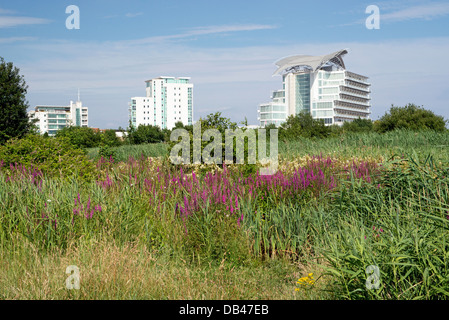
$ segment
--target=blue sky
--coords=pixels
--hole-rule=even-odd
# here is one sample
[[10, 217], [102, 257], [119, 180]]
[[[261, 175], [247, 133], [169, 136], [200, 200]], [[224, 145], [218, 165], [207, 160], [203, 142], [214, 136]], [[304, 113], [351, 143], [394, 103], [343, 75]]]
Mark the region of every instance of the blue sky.
[[[103, 128], [126, 128], [128, 124], [128, 103], [131, 97], [145, 95], [145, 80], [160, 76], [190, 76], [194, 85], [194, 120], [217, 111], [237, 122], [247, 117], [249, 124], [257, 124], [257, 105], [269, 101], [271, 91], [281, 89], [281, 78], [272, 75], [276, 68], [274, 63], [281, 58], [297, 54], [321, 55], [347, 48], [350, 53], [344, 57], [348, 70], [368, 76], [372, 85], [372, 118], [377, 119], [387, 111], [392, 104], [401, 106], [410, 103], [421, 105], [449, 119], [449, 110], [447, 100], [449, 66], [447, 62], [449, 51], [449, 2], [445, 1], [285, 1], [248, 0], [208, 1], [145, 1], [141, 0], [45, 1], [0, 1], [0, 55], [20, 68], [29, 87], [27, 97], [31, 108], [38, 104], [66, 105], [71, 100], [76, 100], [79, 87], [84, 106], [89, 107], [89, 126]], [[368, 15], [365, 10], [368, 5], [377, 5], [380, 10], [380, 29], [368, 30], [364, 24]], [[80, 10], [80, 30], [66, 29], [66, 8], [70, 5], [77, 5]]]

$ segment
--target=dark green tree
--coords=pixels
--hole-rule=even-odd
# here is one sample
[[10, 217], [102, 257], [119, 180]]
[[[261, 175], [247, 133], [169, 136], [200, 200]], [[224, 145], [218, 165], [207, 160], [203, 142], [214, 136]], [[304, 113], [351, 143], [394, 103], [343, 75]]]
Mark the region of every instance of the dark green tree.
[[268, 130], [267, 131], [271, 129], [276, 129], [276, 125], [274, 123], [270, 123], [270, 124], [265, 125], [264, 129]]
[[185, 128], [185, 127], [182, 121], [177, 121], [175, 124], [175, 129], [180, 128]]
[[117, 147], [121, 145], [122, 144], [121, 140], [117, 137], [115, 130], [109, 129], [106, 130], [100, 134], [101, 138], [101, 143], [106, 146], [111, 147]]
[[368, 119], [364, 119], [358, 118], [350, 122], [351, 121], [345, 121], [342, 127], [345, 131], [350, 132], [368, 132], [373, 130], [373, 124], [372, 120]]
[[79, 148], [89, 148], [101, 146], [100, 145], [102, 141], [100, 132], [96, 132], [91, 128], [85, 127], [69, 126], [57, 131], [56, 137], [65, 137], [75, 146]]
[[0, 56], [0, 144], [4, 144], [8, 140], [15, 137], [21, 138], [31, 130], [33, 124], [30, 121], [27, 113], [28, 103], [26, 100], [27, 86], [23, 76], [19, 74], [20, 70], [16, 67], [14, 67], [12, 62], [7, 62]]
[[374, 130], [381, 133], [398, 129], [407, 129], [415, 131], [426, 130], [442, 131], [446, 130], [446, 125], [447, 121], [441, 116], [435, 115], [432, 111], [424, 109], [425, 108], [413, 104], [409, 104], [403, 107], [392, 106], [388, 112], [377, 121], [374, 124]]
[[154, 143], [163, 142], [165, 138], [164, 132], [157, 126], [149, 125], [139, 125], [138, 128], [131, 127], [131, 130], [128, 131], [128, 138], [130, 143], [133, 144]]
[[298, 137], [313, 138], [311, 137], [320, 138], [324, 138], [328, 136], [330, 132], [330, 128], [325, 125], [323, 120], [319, 119], [314, 119], [311, 114], [307, 111], [303, 111], [298, 114], [289, 116], [285, 122], [281, 126], [280, 137], [284, 139], [291, 140], [297, 139]]
[[201, 123], [202, 129], [217, 129], [224, 134], [226, 129], [234, 129], [238, 128], [237, 123], [233, 122], [228, 118], [221, 116], [221, 112], [215, 112], [217, 113], [212, 113], [208, 115], [207, 115], [205, 119], [200, 119]]

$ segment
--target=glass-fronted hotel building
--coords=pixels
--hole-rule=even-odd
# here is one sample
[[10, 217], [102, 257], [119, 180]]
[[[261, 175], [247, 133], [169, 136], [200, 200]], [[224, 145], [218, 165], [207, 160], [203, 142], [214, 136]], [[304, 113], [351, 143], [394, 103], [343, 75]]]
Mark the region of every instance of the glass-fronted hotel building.
[[192, 125], [193, 121], [193, 85], [188, 77], [181, 77], [177, 78], [173, 77], [162, 76], [145, 81], [146, 85], [146, 97], [132, 97], [129, 103], [129, 120], [131, 125], [136, 128], [140, 125], [149, 125], [158, 126], [162, 129], [171, 129], [175, 127], [175, 123], [180, 121], [185, 125]]
[[284, 122], [288, 116], [298, 114], [302, 111], [310, 112], [313, 118], [322, 119], [326, 125], [336, 124], [341, 125], [345, 121], [351, 121], [358, 118], [369, 119], [370, 111], [370, 84], [367, 77], [346, 70], [342, 57], [349, 52], [345, 49], [327, 55], [317, 56], [298, 55], [285, 58], [275, 63], [278, 67], [274, 74], [282, 76], [283, 89], [272, 92], [271, 102], [259, 104], [258, 115], [259, 125], [263, 127], [269, 124], [274, 124], [278, 126]]

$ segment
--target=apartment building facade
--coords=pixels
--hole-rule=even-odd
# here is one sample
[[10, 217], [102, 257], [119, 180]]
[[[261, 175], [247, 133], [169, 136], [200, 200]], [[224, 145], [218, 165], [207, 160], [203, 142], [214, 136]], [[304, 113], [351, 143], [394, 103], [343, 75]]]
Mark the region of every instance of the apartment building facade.
[[49, 137], [56, 135], [57, 131], [63, 129], [64, 127], [71, 126], [88, 127], [88, 108], [83, 106], [81, 101], [75, 101], [77, 102], [70, 101], [70, 105], [66, 106], [42, 105], [37, 105], [34, 110], [28, 112], [29, 119], [37, 119], [36, 125], [39, 133], [43, 134], [48, 133]]
[[190, 81], [190, 77], [181, 77], [177, 78], [173, 77], [162, 76], [145, 81], [146, 85], [146, 97], [132, 97], [129, 103], [129, 118], [130, 124], [136, 128], [140, 125], [149, 125], [158, 126], [162, 129], [171, 129], [175, 127], [175, 123], [180, 121], [185, 125], [192, 125], [193, 121], [193, 85]]

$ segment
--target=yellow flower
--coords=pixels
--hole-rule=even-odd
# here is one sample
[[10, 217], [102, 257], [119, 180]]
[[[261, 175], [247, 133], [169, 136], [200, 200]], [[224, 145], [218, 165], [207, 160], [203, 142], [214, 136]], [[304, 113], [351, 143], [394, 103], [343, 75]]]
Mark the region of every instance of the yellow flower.
[[[315, 281], [315, 280], [313, 277], [313, 273], [309, 273], [307, 277], [303, 277], [299, 279], [298, 278], [297, 284], [298, 284], [304, 287], [309, 287], [314, 285]], [[299, 288], [296, 288], [295, 291], [299, 291]]]

